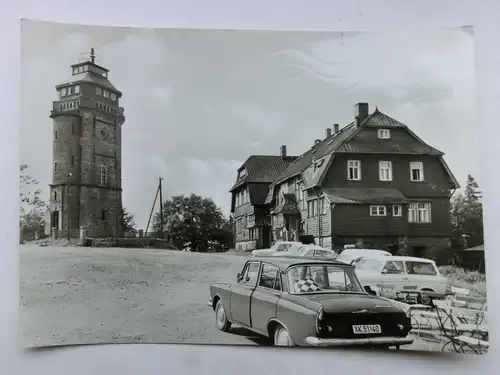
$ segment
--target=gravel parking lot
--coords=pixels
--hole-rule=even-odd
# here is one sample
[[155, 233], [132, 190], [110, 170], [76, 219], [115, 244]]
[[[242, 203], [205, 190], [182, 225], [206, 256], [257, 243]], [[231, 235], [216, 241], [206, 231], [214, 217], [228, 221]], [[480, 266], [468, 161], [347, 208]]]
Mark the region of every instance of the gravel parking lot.
[[[21, 245], [20, 253], [20, 344], [24, 347], [106, 343], [188, 343], [257, 345], [265, 343], [262, 339], [250, 332], [234, 327], [231, 333], [224, 333], [217, 330], [214, 323], [214, 313], [206, 304], [209, 297], [209, 284], [218, 281], [233, 281], [246, 258], [233, 254], [208, 254], [142, 249], [59, 247], [41, 247], [29, 245]], [[417, 342], [409, 348], [429, 350], [425, 344]]]

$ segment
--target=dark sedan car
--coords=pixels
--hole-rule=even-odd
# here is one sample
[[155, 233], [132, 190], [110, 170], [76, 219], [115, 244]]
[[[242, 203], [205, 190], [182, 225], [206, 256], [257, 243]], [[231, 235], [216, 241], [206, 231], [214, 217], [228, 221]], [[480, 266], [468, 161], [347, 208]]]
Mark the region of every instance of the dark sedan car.
[[371, 294], [363, 289], [358, 280], [353, 267], [341, 262], [289, 257], [268, 257], [248, 259], [241, 272], [237, 274], [236, 283], [217, 283], [210, 286], [210, 300], [208, 304], [215, 310], [217, 328], [227, 332], [234, 323], [270, 338], [275, 346], [349, 346], [396, 347], [412, 343], [413, 339], [407, 336], [411, 329], [409, 310], [405, 311], [394, 302]]

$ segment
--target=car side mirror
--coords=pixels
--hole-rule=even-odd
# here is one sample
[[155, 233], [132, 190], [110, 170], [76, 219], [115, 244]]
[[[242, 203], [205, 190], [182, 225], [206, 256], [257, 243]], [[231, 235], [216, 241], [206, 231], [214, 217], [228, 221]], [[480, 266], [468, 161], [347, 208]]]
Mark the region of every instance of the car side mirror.
[[369, 294], [373, 295], [377, 295], [375, 291], [371, 289], [372, 288], [368, 285], [364, 286], [365, 291]]
[[236, 277], [236, 281], [239, 282], [241, 278], [241, 273], [237, 273]]
[[383, 269], [382, 272], [382, 274], [387, 274], [388, 273], [388, 269]]

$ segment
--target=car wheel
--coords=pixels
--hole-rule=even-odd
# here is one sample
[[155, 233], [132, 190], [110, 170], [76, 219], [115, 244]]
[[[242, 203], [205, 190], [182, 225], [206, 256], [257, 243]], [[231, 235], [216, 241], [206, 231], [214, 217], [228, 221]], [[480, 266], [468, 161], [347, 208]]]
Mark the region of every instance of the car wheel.
[[276, 330], [274, 334], [274, 345], [277, 346], [295, 346], [295, 345], [292, 338], [290, 334], [286, 328], [279, 326]]
[[[427, 296], [423, 296], [420, 294], [418, 294], [417, 303], [420, 304], [426, 305], [430, 304], [431, 300], [431, 298]], [[423, 292], [435, 292], [431, 289], [424, 288], [424, 289], [420, 290]]]
[[216, 322], [218, 329], [224, 332], [228, 332], [229, 331], [231, 327], [231, 323], [228, 319], [221, 299], [217, 303], [215, 311], [216, 315]]

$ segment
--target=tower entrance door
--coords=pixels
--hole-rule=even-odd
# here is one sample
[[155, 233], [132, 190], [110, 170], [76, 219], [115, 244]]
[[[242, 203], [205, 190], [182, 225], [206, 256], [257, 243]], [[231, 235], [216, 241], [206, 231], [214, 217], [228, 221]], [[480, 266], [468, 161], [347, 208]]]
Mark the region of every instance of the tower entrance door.
[[51, 214], [51, 229], [54, 228], [56, 228], [56, 233], [58, 233], [60, 229], [59, 226], [59, 211], [53, 211]]

